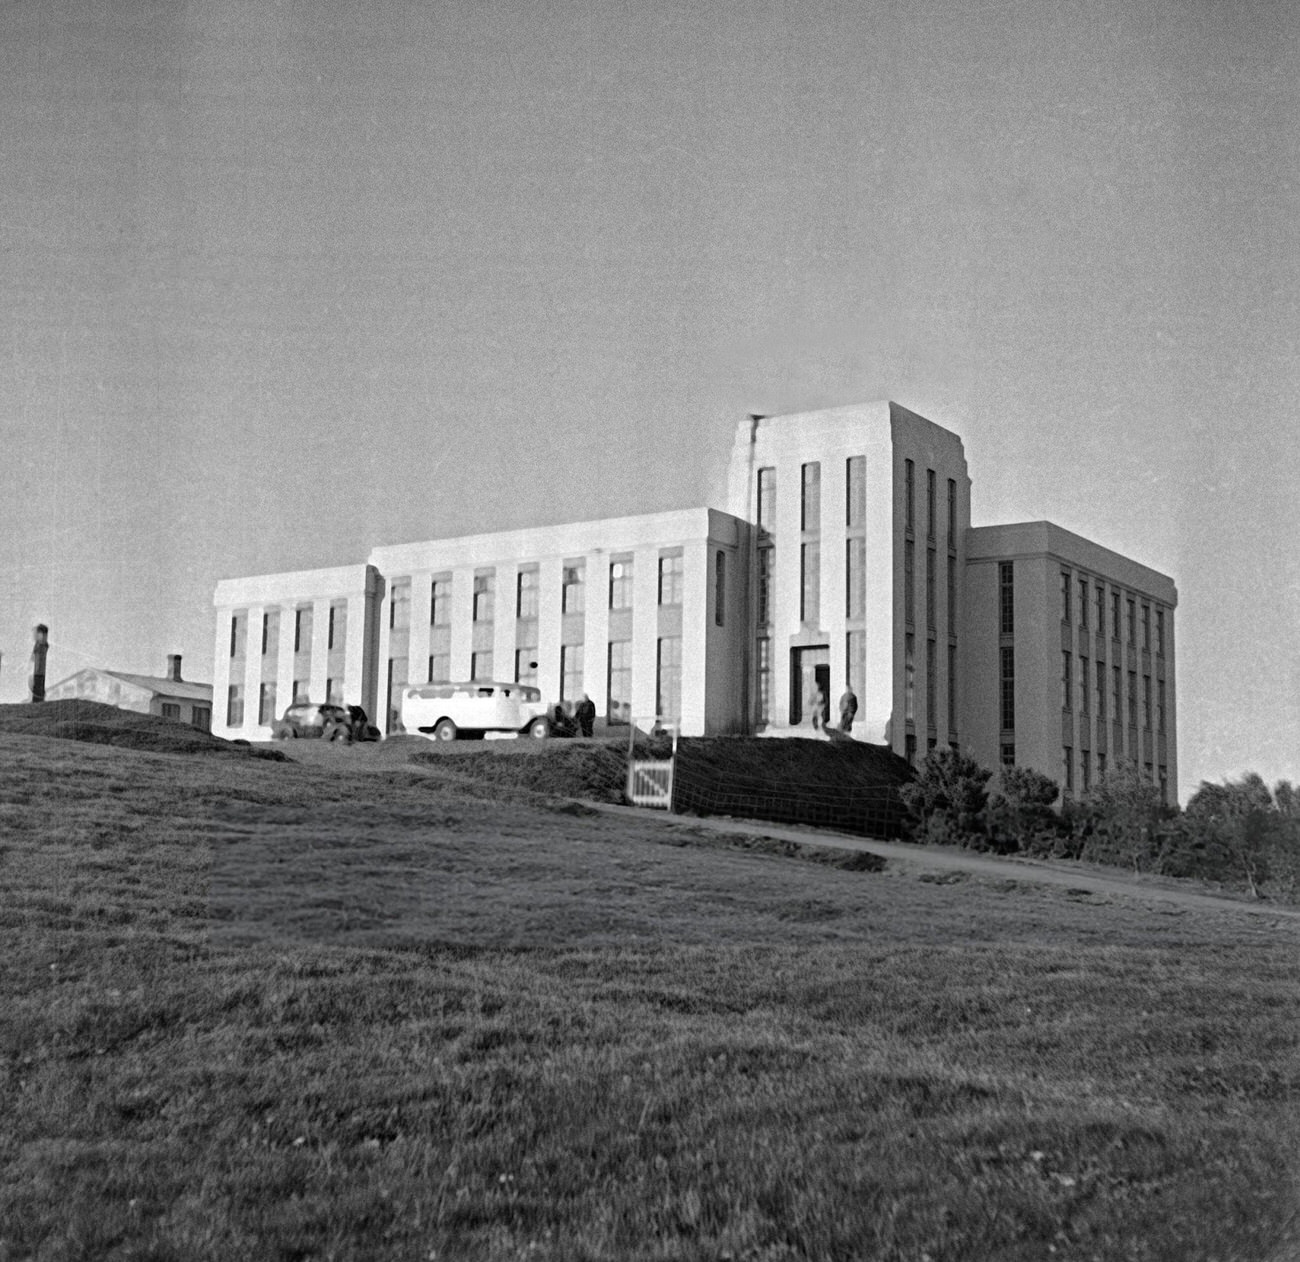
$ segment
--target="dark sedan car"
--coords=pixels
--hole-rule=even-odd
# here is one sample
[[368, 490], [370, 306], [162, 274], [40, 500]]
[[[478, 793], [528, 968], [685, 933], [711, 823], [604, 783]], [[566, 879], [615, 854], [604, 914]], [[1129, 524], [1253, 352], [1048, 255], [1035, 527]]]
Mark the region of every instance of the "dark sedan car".
[[381, 738], [377, 728], [369, 724], [364, 710], [358, 706], [344, 706], [327, 703], [297, 702], [287, 708], [283, 717], [272, 724], [272, 734], [275, 739], [317, 738], [348, 743], [355, 741], [376, 740]]

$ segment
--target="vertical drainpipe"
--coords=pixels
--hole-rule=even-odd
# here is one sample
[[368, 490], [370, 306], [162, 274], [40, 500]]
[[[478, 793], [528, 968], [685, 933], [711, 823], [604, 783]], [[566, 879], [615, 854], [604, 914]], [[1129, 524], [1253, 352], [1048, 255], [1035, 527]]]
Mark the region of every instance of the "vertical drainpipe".
[[48, 648], [48, 627], [44, 624], [38, 624], [34, 629], [34, 643], [31, 657], [30, 694], [30, 702], [34, 703], [45, 702], [45, 692], [46, 659]]

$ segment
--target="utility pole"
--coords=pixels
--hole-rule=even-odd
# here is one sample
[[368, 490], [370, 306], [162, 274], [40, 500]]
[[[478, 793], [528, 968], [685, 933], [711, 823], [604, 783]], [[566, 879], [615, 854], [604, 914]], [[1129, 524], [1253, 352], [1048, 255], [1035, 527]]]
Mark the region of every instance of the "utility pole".
[[45, 686], [46, 658], [48, 650], [48, 627], [44, 624], [38, 624], [34, 629], [34, 642], [31, 659], [30, 692], [30, 701], [34, 703], [43, 702], [45, 698]]

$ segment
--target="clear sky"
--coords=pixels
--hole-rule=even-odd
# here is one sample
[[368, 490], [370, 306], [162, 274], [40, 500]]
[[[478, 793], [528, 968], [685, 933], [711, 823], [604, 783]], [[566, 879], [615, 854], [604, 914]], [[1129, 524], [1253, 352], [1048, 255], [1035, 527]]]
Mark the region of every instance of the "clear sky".
[[1176, 581], [1182, 790], [1247, 769], [1300, 779], [1300, 343], [1300, 8], [1290, 0], [895, 0], [246, 0], [8, 0], [0, 20], [0, 701], [24, 698], [33, 622], [51, 625], [50, 683], [88, 665], [161, 674], [167, 652], [184, 653], [187, 678], [211, 678], [213, 584], [222, 577], [358, 562], [378, 543], [721, 502], [716, 486], [739, 417], [891, 397], [959, 433], [967, 443], [977, 524], [1046, 518], [1170, 574]]

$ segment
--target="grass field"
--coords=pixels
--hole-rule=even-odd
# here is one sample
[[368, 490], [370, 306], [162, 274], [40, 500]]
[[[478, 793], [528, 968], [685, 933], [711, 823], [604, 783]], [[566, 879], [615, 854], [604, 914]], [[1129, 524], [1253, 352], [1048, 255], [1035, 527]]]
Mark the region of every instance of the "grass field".
[[580, 805], [423, 766], [318, 766], [0, 734], [0, 1083], [0, 1259], [461, 1258], [613, 1259], [1204, 1260], [1279, 1262], [1300, 1256], [1295, 1214], [1300, 1170], [1300, 921], [1154, 905], [1016, 880], [944, 880], [833, 856], [653, 818], [612, 821]]

